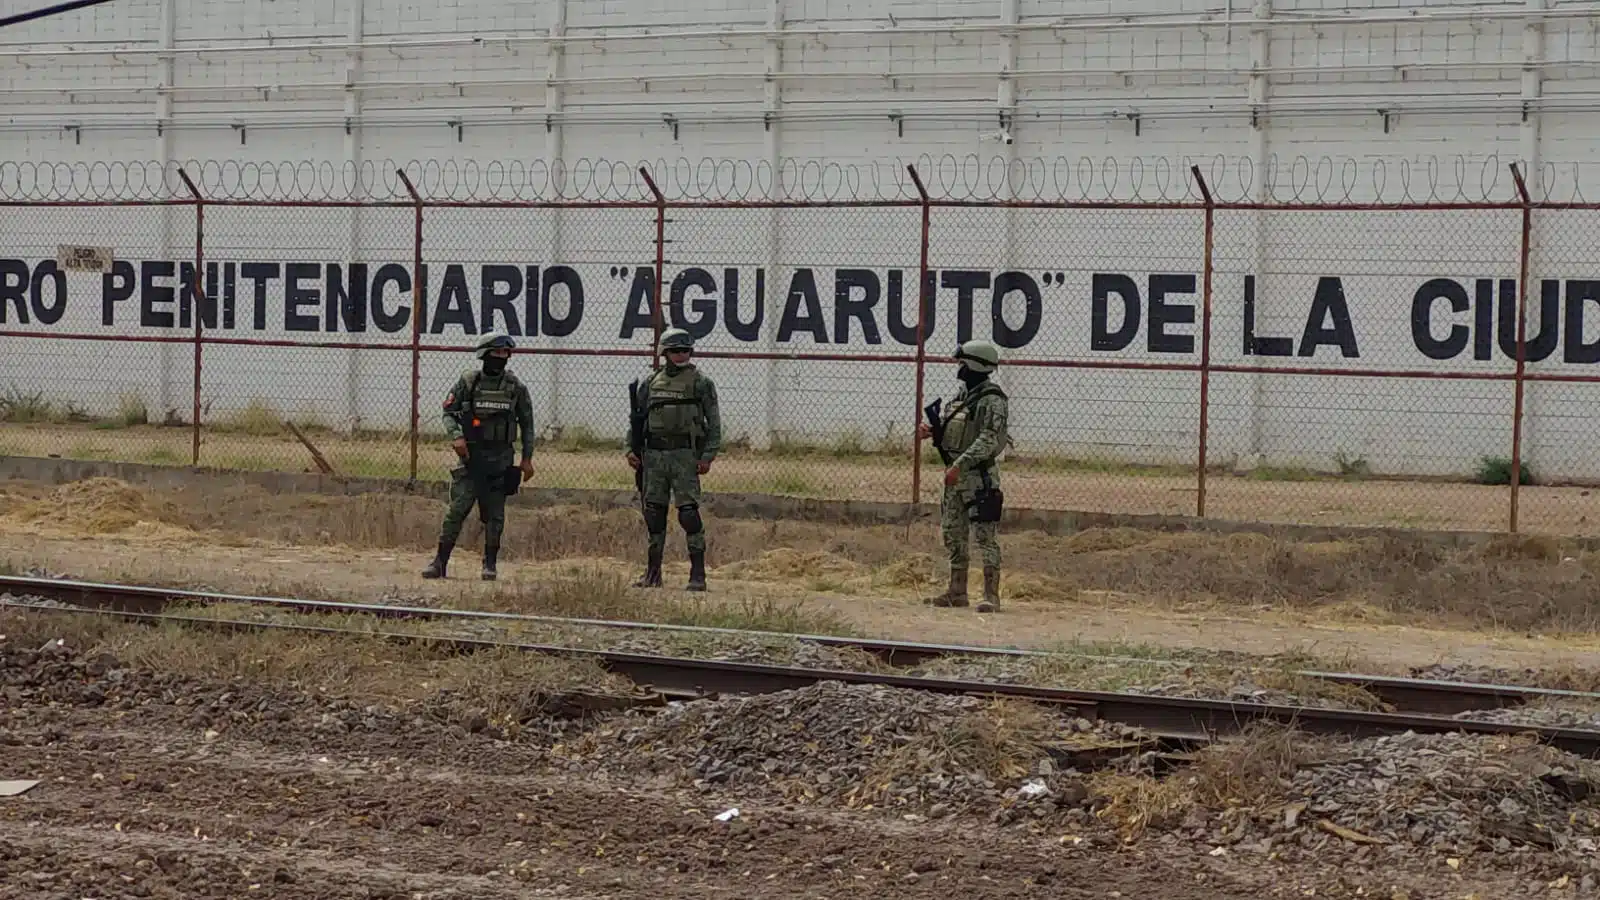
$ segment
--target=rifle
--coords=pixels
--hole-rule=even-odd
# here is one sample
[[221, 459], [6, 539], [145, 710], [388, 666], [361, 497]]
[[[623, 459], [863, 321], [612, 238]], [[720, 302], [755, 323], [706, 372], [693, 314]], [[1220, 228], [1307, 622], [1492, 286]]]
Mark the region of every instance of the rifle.
[[953, 461], [953, 458], [948, 450], [943, 447], [943, 440], [945, 427], [941, 417], [941, 400], [936, 399], [923, 410], [930, 426], [932, 441], [944, 465], [948, 469]]
[[633, 447], [639, 447], [640, 466], [635, 469], [635, 485], [640, 497], [640, 502], [643, 503], [643, 485], [642, 481], [645, 428], [645, 415], [640, 396], [640, 382], [636, 379], [628, 384], [630, 408], [630, 453]]

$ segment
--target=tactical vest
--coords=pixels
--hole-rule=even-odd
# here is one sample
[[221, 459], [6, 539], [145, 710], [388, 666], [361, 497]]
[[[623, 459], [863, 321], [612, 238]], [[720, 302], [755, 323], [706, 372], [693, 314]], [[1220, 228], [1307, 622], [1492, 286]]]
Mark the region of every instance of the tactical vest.
[[[943, 448], [951, 453], [953, 457], [965, 452], [976, 440], [981, 430], [978, 422], [971, 414], [971, 407], [979, 398], [990, 395], [1006, 396], [1001, 388], [991, 381], [985, 381], [969, 393], [952, 402], [944, 423]], [[999, 436], [999, 447], [1005, 447], [1008, 441], [1008, 435], [1002, 432]]]
[[670, 375], [664, 367], [653, 374], [648, 383], [646, 422], [646, 435], [656, 437], [698, 440], [704, 435], [699, 399], [695, 390], [697, 371], [693, 366], [686, 366]]
[[497, 379], [487, 379], [498, 383], [493, 387], [484, 387], [486, 378], [480, 370], [472, 373], [465, 410], [467, 418], [463, 432], [469, 442], [491, 444], [509, 444], [513, 442], [514, 417], [517, 381], [508, 371]]

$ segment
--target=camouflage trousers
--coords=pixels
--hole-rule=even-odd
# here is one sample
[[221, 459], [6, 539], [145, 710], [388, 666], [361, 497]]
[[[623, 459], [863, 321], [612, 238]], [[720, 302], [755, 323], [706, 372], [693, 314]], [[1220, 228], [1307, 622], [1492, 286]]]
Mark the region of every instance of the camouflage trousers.
[[500, 545], [505, 523], [506, 496], [504, 492], [504, 472], [514, 461], [512, 457], [499, 458], [472, 459], [452, 469], [449, 505], [443, 523], [440, 536], [441, 542], [452, 544], [458, 539], [466, 519], [476, 504], [484, 529], [484, 547], [496, 547]]
[[[974, 473], [964, 473], [954, 486], [945, 487], [942, 499], [941, 516], [941, 535], [952, 569], [966, 569], [970, 563], [970, 542], [974, 537], [981, 553], [984, 568], [999, 568], [1001, 564], [1001, 553], [997, 537], [999, 523], [975, 523], [970, 520], [974, 492], [983, 485], [981, 477]], [[993, 486], [1000, 487], [998, 473], [991, 471], [990, 481]]]
[[[693, 448], [668, 450], [645, 449], [642, 456], [642, 486], [650, 548], [655, 551], [664, 548], [666, 537], [666, 510], [674, 503], [679, 509], [680, 525], [689, 524], [697, 530], [685, 536], [689, 553], [704, 553], [706, 546], [706, 538], [699, 520], [697, 508], [700, 500], [700, 480], [697, 468], [698, 454]], [[685, 522], [684, 507], [696, 510], [689, 521]], [[652, 514], [651, 507], [660, 511]]]

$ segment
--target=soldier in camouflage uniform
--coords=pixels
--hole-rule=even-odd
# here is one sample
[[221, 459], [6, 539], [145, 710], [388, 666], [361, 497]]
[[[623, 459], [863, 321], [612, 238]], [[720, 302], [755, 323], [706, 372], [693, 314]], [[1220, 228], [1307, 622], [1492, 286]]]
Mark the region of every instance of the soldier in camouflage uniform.
[[706, 540], [699, 510], [700, 476], [707, 473], [721, 448], [722, 434], [718, 396], [714, 382], [690, 363], [694, 338], [686, 331], [675, 328], [666, 330], [659, 340], [666, 364], [642, 381], [640, 403], [646, 417], [642, 437], [630, 433], [629, 465], [637, 470], [642, 465], [642, 505], [649, 540], [647, 570], [635, 586], [656, 587], [661, 586], [661, 566], [666, 536], [669, 502], [676, 501], [678, 520], [685, 533], [691, 568], [687, 589], [696, 592], [706, 590], [705, 560]]
[[[483, 368], [463, 372], [444, 401], [442, 420], [460, 464], [452, 470], [449, 507], [442, 526], [436, 556], [422, 573], [424, 578], [445, 578], [449, 558], [468, 514], [476, 502], [485, 531], [482, 580], [494, 580], [504, 523], [506, 496], [531, 477], [534, 436], [531, 396], [526, 386], [506, 368], [515, 344], [510, 336], [498, 331], [481, 338], [475, 353]], [[521, 460], [517, 463], [515, 439], [520, 428]]]
[[[949, 585], [945, 592], [924, 602], [936, 607], [968, 607], [969, 527], [977, 542], [983, 558], [984, 595], [976, 611], [991, 612], [999, 610], [1001, 558], [997, 535], [1001, 499], [997, 458], [1008, 443], [1008, 397], [991, 378], [1000, 363], [998, 347], [988, 341], [969, 341], [958, 348], [954, 358], [959, 362], [958, 377], [963, 384], [943, 416], [943, 446], [952, 460], [945, 474], [941, 513], [941, 530], [950, 565]], [[921, 422], [918, 430], [919, 438], [932, 437], [932, 426]]]

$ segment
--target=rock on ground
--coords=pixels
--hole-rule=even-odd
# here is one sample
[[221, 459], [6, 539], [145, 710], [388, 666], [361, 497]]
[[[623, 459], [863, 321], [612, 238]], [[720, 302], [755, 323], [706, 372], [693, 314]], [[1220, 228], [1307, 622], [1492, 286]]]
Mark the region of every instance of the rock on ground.
[[585, 761], [620, 770], [672, 776], [681, 773], [699, 786], [766, 786], [795, 799], [873, 806], [914, 806], [935, 817], [976, 808], [988, 813], [1025, 807], [1045, 816], [1064, 805], [1078, 806], [1087, 796], [1079, 778], [1066, 762], [1074, 749], [1120, 742], [1137, 749], [1143, 735], [1126, 726], [1075, 719], [1041, 707], [994, 703], [983, 699], [885, 687], [827, 682], [797, 690], [749, 697], [675, 704], [659, 714], [632, 714], [593, 730], [587, 745], [576, 751]]
[[1420, 852], [1456, 860], [1487, 855], [1494, 863], [1576, 876], [1574, 887], [1585, 877], [1600, 877], [1600, 765], [1523, 738], [1458, 734], [1426, 735], [1408, 733], [1338, 744], [1297, 765], [1282, 785], [1266, 785], [1254, 805], [1194, 813], [1177, 829], [1185, 838], [1293, 856], [1336, 849], [1352, 850], [1359, 858], [1400, 857]]

